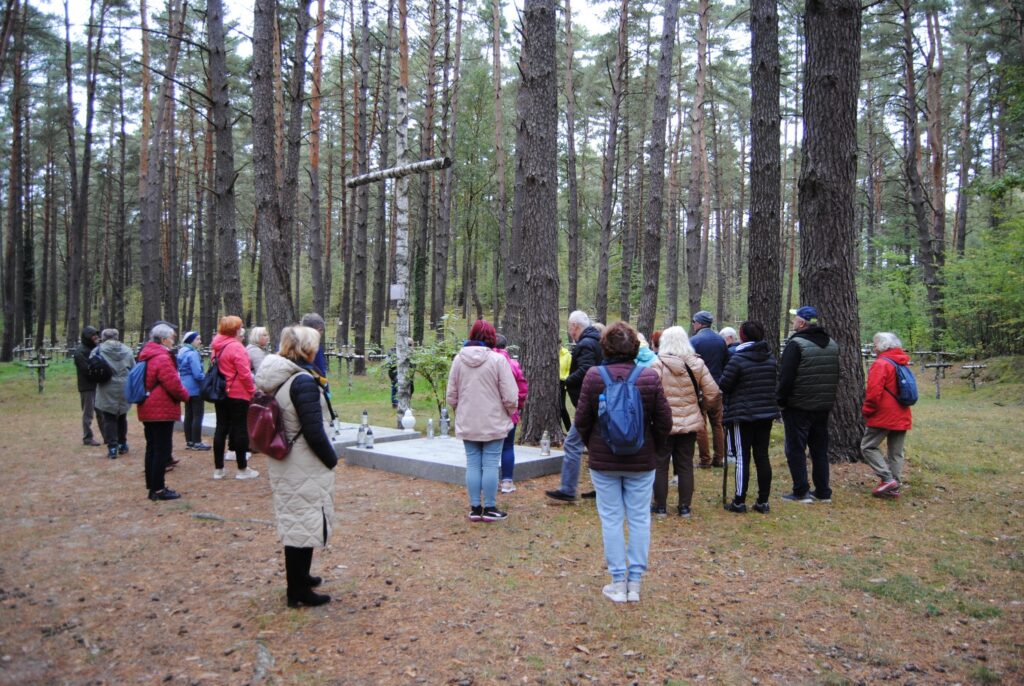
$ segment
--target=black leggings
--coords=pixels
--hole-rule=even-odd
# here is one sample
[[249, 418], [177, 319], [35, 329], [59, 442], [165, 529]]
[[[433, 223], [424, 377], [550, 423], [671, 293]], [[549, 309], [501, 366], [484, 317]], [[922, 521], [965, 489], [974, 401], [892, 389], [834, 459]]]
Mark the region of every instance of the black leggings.
[[246, 453], [248, 452], [249, 442], [247, 430], [247, 411], [250, 403], [245, 400], [227, 398], [215, 404], [217, 422], [213, 445], [213, 449], [216, 469], [224, 469], [225, 442], [230, 434], [230, 444], [236, 455], [237, 466], [239, 470], [244, 470], [247, 465]]
[[734, 422], [732, 429], [734, 438], [738, 432], [739, 437], [738, 446], [740, 455], [736, 464], [736, 480], [735, 501], [739, 503], [745, 502], [748, 487], [750, 463], [752, 455], [757, 471], [758, 494], [757, 503], [766, 503], [770, 494], [772, 471], [768, 453], [770, 436], [774, 419], [764, 419], [747, 422]]

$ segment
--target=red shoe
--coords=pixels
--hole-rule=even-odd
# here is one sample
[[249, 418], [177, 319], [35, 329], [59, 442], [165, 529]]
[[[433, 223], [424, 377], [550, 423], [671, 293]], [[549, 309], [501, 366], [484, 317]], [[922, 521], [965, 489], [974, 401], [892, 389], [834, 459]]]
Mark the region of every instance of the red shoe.
[[877, 497], [885, 495], [894, 490], [898, 491], [900, 484], [897, 480], [892, 480], [888, 481], [881, 479], [878, 485], [872, 490], [872, 495]]

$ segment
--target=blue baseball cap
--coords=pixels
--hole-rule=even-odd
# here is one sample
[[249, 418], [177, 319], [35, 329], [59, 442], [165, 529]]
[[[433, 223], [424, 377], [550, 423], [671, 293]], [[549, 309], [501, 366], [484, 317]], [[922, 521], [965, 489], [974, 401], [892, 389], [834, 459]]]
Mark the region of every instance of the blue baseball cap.
[[817, 309], [812, 306], [803, 306], [797, 309], [793, 309], [789, 310], [789, 313], [798, 317], [808, 322], [818, 319]]

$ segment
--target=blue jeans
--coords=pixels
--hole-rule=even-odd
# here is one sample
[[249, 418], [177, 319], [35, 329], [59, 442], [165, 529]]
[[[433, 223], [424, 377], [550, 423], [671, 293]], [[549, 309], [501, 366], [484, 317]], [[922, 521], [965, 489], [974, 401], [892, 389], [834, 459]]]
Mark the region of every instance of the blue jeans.
[[501, 480], [513, 480], [513, 476], [515, 460], [514, 445], [516, 426], [514, 425], [503, 441], [501, 456]]
[[483, 507], [495, 507], [498, 484], [498, 473], [502, 447], [504, 440], [500, 438], [490, 441], [479, 441], [463, 440], [467, 458], [466, 475], [466, 485], [471, 505], [476, 507], [481, 505], [481, 490], [483, 494]]
[[[627, 580], [627, 570], [629, 581], [639, 581], [647, 568], [650, 539], [650, 499], [656, 470], [641, 472], [604, 472], [592, 469], [590, 473], [597, 495], [597, 510], [601, 520], [606, 562], [613, 581]], [[627, 522], [628, 534], [628, 548], [625, 540], [623, 526]]]
[[583, 442], [574, 424], [569, 430], [565, 437], [563, 445], [564, 456], [562, 465], [560, 489], [562, 493], [572, 496], [576, 495], [579, 479], [582, 453], [584, 448]]
[[788, 465], [793, 482], [793, 493], [799, 497], [805, 496], [809, 490], [806, 461], [809, 452], [812, 468], [812, 477], [815, 488], [815, 496], [819, 498], [830, 498], [828, 448], [828, 433], [829, 411], [811, 411], [794, 408], [787, 408], [782, 411], [785, 434], [784, 446]]

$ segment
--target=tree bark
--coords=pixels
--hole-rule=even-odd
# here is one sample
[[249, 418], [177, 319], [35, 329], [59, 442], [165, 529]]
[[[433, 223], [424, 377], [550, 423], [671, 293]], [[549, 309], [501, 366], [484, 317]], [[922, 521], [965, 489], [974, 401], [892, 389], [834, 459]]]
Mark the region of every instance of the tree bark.
[[[371, 310], [370, 339], [371, 345], [379, 350], [383, 350], [382, 331], [386, 306], [388, 301], [387, 286], [388, 266], [387, 262], [388, 230], [389, 217], [387, 206], [392, 194], [387, 192], [388, 187], [386, 183], [380, 183], [377, 198], [377, 224], [374, 248], [374, 274], [372, 292], [373, 298]], [[379, 115], [380, 145], [380, 165], [384, 169], [390, 165], [392, 66], [393, 54], [395, 47], [393, 39], [394, 27], [395, 0], [388, 0], [387, 17], [381, 92], [383, 100]]]
[[7, 195], [7, 234], [4, 248], [3, 299], [4, 328], [0, 351], [0, 362], [10, 362], [13, 358], [13, 349], [21, 343], [22, 319], [25, 313], [21, 296], [23, 269], [23, 225], [25, 214], [23, 191], [23, 133], [22, 129], [23, 107], [27, 95], [23, 86], [24, 74], [24, 18], [19, 7], [15, 6], [12, 10], [20, 15], [15, 30], [12, 57], [12, 86], [10, 96], [11, 135]]
[[162, 84], [153, 128], [147, 165], [145, 191], [139, 200], [140, 284], [142, 292], [142, 328], [149, 327], [166, 315], [161, 315], [161, 298], [165, 282], [161, 260], [161, 223], [165, 157], [163, 147], [167, 138], [173, 104], [173, 91], [181, 40], [182, 30], [187, 4], [182, 0], [178, 11], [171, 15], [171, 34], [164, 80]]
[[520, 344], [522, 365], [526, 376], [531, 379], [531, 397], [525, 408], [519, 428], [521, 442], [537, 442], [546, 429], [555, 440], [561, 437], [558, 408], [558, 358], [559, 336], [557, 238], [557, 145], [556, 6], [554, 0], [527, 0], [524, 9], [523, 45], [519, 65], [521, 80], [517, 101], [515, 193], [514, 197], [511, 260], [513, 288], [508, 304], [510, 340]]
[[669, 89], [673, 65], [676, 27], [678, 16], [678, 0], [666, 0], [653, 105], [651, 134], [648, 152], [648, 175], [649, 179], [645, 231], [643, 287], [637, 319], [637, 328], [649, 336], [653, 333], [657, 306], [658, 289], [660, 285], [661, 241], [663, 214], [663, 198], [665, 175], [666, 133], [669, 104]]
[[[432, 223], [433, 178], [429, 175], [423, 175], [420, 180], [420, 209], [419, 226], [416, 233], [413, 254], [413, 338], [421, 344], [424, 340], [424, 320], [426, 316], [428, 294], [427, 287], [431, 238], [433, 231]], [[438, 36], [437, 0], [429, 0], [429, 24], [427, 32], [426, 94], [425, 92], [423, 119], [420, 128], [420, 145], [421, 159], [428, 159], [434, 157], [434, 125], [436, 90], [436, 51]]]
[[566, 114], [566, 141], [567, 193], [567, 311], [571, 312], [577, 309], [578, 291], [579, 233], [579, 204], [576, 161], [575, 130], [575, 91], [573, 83], [574, 55], [571, 0], [565, 0], [566, 69], [565, 86]]
[[492, 80], [494, 92], [495, 146], [496, 211], [498, 227], [498, 249], [495, 253], [494, 264], [494, 272], [495, 286], [500, 284], [501, 294], [498, 288], [494, 288], [493, 296], [494, 326], [500, 327], [503, 295], [506, 302], [511, 289], [511, 284], [507, 270], [509, 263], [508, 211], [507, 204], [505, 148], [504, 143], [504, 111], [502, 81], [501, 50], [502, 39], [501, 26], [501, 0], [492, 0]]
[[327, 314], [326, 300], [328, 292], [324, 287], [323, 262], [323, 252], [320, 201], [320, 180], [321, 90], [323, 50], [323, 39], [325, 28], [325, 0], [317, 0], [317, 15], [314, 47], [313, 72], [311, 86], [310, 115], [311, 124], [309, 150], [309, 167], [310, 189], [309, 193], [310, 213], [307, 241], [311, 272], [311, 282], [313, 293], [313, 310], [318, 313]]
[[[367, 296], [367, 258], [369, 186], [356, 187], [356, 216], [353, 246], [352, 317], [355, 351], [357, 356], [365, 354]], [[358, 173], [367, 174], [369, 161], [367, 104], [368, 96], [370, 39], [369, 26], [369, 0], [362, 0], [362, 24], [359, 57], [359, 88], [357, 104]], [[365, 375], [365, 358], [356, 357], [353, 372], [358, 375]]]
[[[296, 217], [298, 198], [299, 167], [303, 132], [304, 82], [307, 63], [306, 58], [307, 40], [311, 22], [309, 10], [311, 0], [298, 0], [296, 4], [296, 23], [291, 74], [288, 83], [288, 95], [289, 115], [285, 138], [287, 155], [281, 197], [282, 247], [287, 251], [280, 258], [287, 263], [293, 262], [293, 245], [297, 244]], [[298, 307], [300, 291], [300, 272], [296, 258], [293, 277], [296, 288], [294, 302]], [[294, 255], [297, 259], [302, 251], [294, 251]]]
[[904, 0], [901, 6], [903, 17], [903, 43], [905, 76], [904, 83], [906, 102], [904, 106], [907, 148], [904, 166], [908, 191], [915, 218], [919, 245], [919, 259], [926, 291], [933, 344], [938, 346], [943, 320], [941, 306], [941, 264], [942, 240], [933, 236], [934, 216], [929, 216], [929, 202], [918, 164], [920, 157], [916, 79], [913, 59], [914, 47], [911, 16], [913, 0]]
[[[409, 352], [408, 342], [410, 330], [408, 297], [409, 275], [408, 255], [409, 233], [409, 176], [398, 177], [395, 184], [396, 214], [395, 280], [399, 290], [396, 306], [396, 348], [397, 364], [396, 377], [398, 412], [403, 414], [410, 405], [412, 375], [409, 363]], [[408, 144], [409, 111], [408, 104], [409, 72], [409, 51], [407, 29], [407, 11], [406, 0], [398, 0], [399, 26], [399, 82], [396, 94], [397, 119], [396, 126], [396, 154], [398, 165], [409, 163]]]
[[864, 379], [861, 361], [855, 255], [857, 234], [854, 217], [857, 142], [856, 125], [860, 69], [861, 8], [858, 0], [813, 0], [807, 4], [805, 17], [806, 59], [804, 74], [805, 89], [803, 108], [804, 131], [799, 189], [800, 253], [800, 301], [817, 307], [823, 325], [837, 342], [840, 352], [840, 382], [829, 425], [830, 461], [857, 460], [863, 427], [861, 415]]
[[964, 55], [965, 67], [964, 76], [961, 88], [958, 177], [958, 183], [953, 236], [956, 253], [960, 257], [964, 256], [966, 242], [968, 201], [967, 188], [970, 182], [970, 169], [973, 163], [973, 149], [971, 136], [974, 86], [973, 73], [973, 53], [975, 36], [974, 32], [968, 32]]
[[597, 321], [607, 321], [609, 268], [608, 257], [611, 244], [617, 147], [620, 110], [623, 96], [624, 82], [629, 57], [628, 48], [628, 0], [620, 0], [616, 55], [613, 72], [610, 76], [611, 92], [609, 106], [609, 119], [602, 164], [602, 194], [599, 259], [597, 283], [595, 298], [595, 314]]
[[282, 232], [277, 175], [279, 162], [277, 155], [275, 116], [274, 49], [277, 0], [256, 0], [254, 7], [252, 74], [253, 148], [254, 187], [256, 196], [256, 229], [261, 248], [260, 266], [263, 278], [263, 290], [266, 303], [268, 328], [276, 335], [296, 319], [290, 289], [290, 252], [282, 244], [285, 238]]
[[67, 4], [65, 0], [65, 67], [67, 82], [67, 125], [72, 214], [70, 227], [66, 308], [68, 313], [66, 339], [69, 347], [75, 344], [79, 338], [81, 297], [85, 263], [84, 258], [87, 231], [89, 182], [92, 160], [92, 131], [94, 116], [97, 77], [107, 5], [106, 0], [101, 0], [98, 19], [95, 12], [95, 1], [91, 2], [89, 26], [87, 33], [86, 60], [86, 115], [83, 136], [81, 173], [77, 170], [74, 110], [72, 91], [73, 87], [70, 29]]
[[215, 287], [225, 313], [242, 313], [243, 306], [237, 245], [235, 190], [236, 173], [234, 163], [232, 121], [230, 109], [229, 82], [223, 21], [223, 0], [207, 0], [207, 27], [209, 47], [210, 77], [212, 106], [211, 113], [213, 132], [215, 139], [215, 164], [213, 194], [215, 199], [215, 213], [210, 217], [216, 231], [219, 259], [215, 272], [217, 280]]
[[750, 19], [751, 43], [751, 127], [749, 283], [747, 299], [748, 318], [763, 323], [766, 339], [774, 354], [778, 355], [781, 296], [781, 261], [780, 230], [781, 187], [780, 122], [780, 77], [777, 0], [752, 0]]
[[686, 265], [688, 292], [688, 317], [700, 310], [704, 285], [701, 275], [702, 256], [701, 235], [703, 224], [703, 212], [704, 160], [706, 156], [706, 146], [704, 134], [704, 98], [706, 82], [706, 64], [709, 4], [708, 0], [700, 0], [698, 7], [697, 60], [695, 78], [696, 86], [689, 119], [690, 129], [690, 175], [686, 211]]

